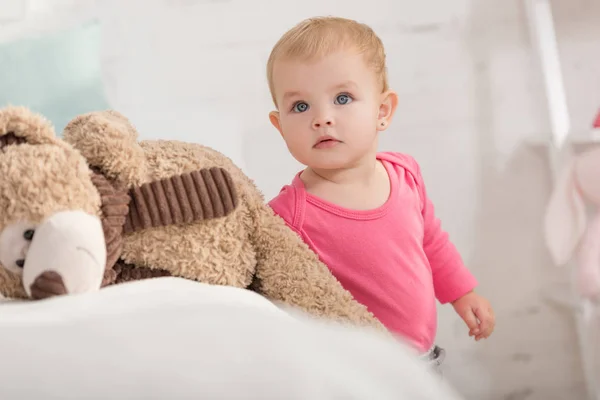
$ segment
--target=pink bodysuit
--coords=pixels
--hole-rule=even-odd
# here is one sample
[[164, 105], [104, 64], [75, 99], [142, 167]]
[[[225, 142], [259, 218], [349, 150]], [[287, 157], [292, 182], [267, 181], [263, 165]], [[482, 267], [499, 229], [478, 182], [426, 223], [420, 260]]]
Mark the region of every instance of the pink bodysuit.
[[380, 207], [372, 210], [358, 211], [343, 208], [307, 193], [298, 173], [291, 184], [284, 187], [278, 196], [269, 203], [275, 213], [282, 217], [291, 228], [295, 230], [329, 268], [345, 289], [364, 305], [389, 329], [414, 345], [419, 350], [425, 352], [434, 344], [437, 327], [436, 298], [442, 303], [454, 301], [475, 288], [477, 281], [464, 265], [460, 255], [434, 214], [434, 208], [426, 193], [419, 166], [413, 158], [404, 154], [384, 152], [377, 155], [387, 170], [390, 179], [391, 191], [388, 201]]

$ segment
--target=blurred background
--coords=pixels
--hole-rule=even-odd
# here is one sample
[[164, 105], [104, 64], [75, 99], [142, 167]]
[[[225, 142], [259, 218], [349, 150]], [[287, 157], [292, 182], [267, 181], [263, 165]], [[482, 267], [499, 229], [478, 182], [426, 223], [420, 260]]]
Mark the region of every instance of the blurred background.
[[28, 106], [52, 119], [58, 134], [71, 117], [91, 110], [114, 108], [129, 117], [139, 130], [142, 139], [178, 139], [210, 145], [233, 159], [270, 199], [300, 168], [267, 118], [272, 106], [264, 72], [269, 51], [282, 33], [303, 18], [316, 15], [334, 15], [357, 19], [372, 26], [386, 45], [390, 82], [401, 98], [394, 124], [382, 134], [381, 149], [411, 153], [420, 163], [440, 219], [481, 284], [478, 291], [490, 299], [497, 313], [497, 330], [491, 339], [476, 344], [468, 337], [466, 328], [450, 307], [440, 307], [438, 343], [448, 350], [446, 377], [469, 400], [573, 400], [598, 398], [597, 389], [595, 318], [585, 318], [570, 285], [570, 269], [554, 266], [544, 243], [543, 220], [565, 138], [581, 147], [594, 146], [599, 136], [591, 127], [600, 107], [600, 0], [527, 1], [523, 0], [303, 0], [0, 0], [0, 107], [10, 103]]

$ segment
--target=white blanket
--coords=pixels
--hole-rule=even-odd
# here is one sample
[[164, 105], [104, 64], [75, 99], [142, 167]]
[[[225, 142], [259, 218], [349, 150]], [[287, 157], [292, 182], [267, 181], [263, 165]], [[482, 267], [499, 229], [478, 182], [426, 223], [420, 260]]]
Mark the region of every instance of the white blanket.
[[0, 399], [129, 399], [272, 399], [459, 400], [448, 388], [427, 372], [402, 345], [369, 332], [325, 324], [300, 316], [287, 314], [253, 292], [229, 287], [211, 286], [175, 278], [161, 278], [109, 287], [97, 293], [61, 297], [37, 302], [5, 302], [0, 305]]

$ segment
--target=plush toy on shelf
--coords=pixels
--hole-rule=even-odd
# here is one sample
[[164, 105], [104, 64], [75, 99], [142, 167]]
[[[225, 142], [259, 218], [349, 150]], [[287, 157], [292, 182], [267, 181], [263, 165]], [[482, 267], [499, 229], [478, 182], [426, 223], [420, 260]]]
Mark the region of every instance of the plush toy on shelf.
[[316, 316], [384, 330], [380, 322], [347, 292], [312, 251], [265, 203], [262, 194], [251, 180], [223, 154], [202, 145], [168, 140], [138, 141], [138, 133], [126, 117], [114, 111], [95, 112], [76, 117], [66, 126], [61, 139], [56, 136], [50, 123], [42, 116], [22, 107], [8, 107], [0, 110], [0, 262], [0, 293], [7, 297], [42, 299], [52, 296], [95, 291], [102, 287], [127, 281], [154, 277], [173, 276], [215, 285], [224, 285], [253, 290], [273, 302], [291, 306]]
[[[545, 218], [545, 239], [554, 262], [558, 265], [563, 265], [574, 259], [577, 265], [577, 281], [580, 293], [584, 298], [595, 299], [600, 298], [600, 146], [585, 151], [573, 157], [562, 170], [549, 202]], [[587, 215], [592, 212], [591, 218]]]

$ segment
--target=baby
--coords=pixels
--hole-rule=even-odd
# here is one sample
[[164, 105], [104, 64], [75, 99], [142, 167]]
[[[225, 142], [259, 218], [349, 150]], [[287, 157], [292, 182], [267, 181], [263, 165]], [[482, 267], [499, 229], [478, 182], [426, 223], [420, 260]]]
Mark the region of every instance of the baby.
[[437, 327], [436, 300], [451, 304], [469, 328], [469, 335], [478, 340], [489, 337], [495, 327], [494, 314], [488, 301], [474, 292], [476, 280], [464, 265], [460, 255], [435, 215], [432, 203], [428, 197], [418, 163], [409, 155], [392, 152], [378, 152], [378, 133], [389, 127], [398, 103], [397, 94], [388, 87], [384, 48], [378, 36], [366, 25], [343, 18], [324, 17], [305, 20], [283, 35], [273, 49], [268, 61], [267, 72], [271, 94], [277, 110], [270, 113], [270, 121], [281, 134], [292, 156], [306, 167], [269, 204], [303, 239], [329, 268], [344, 287], [391, 331], [411, 343], [427, 358], [440, 362], [444, 351], [434, 344]]

